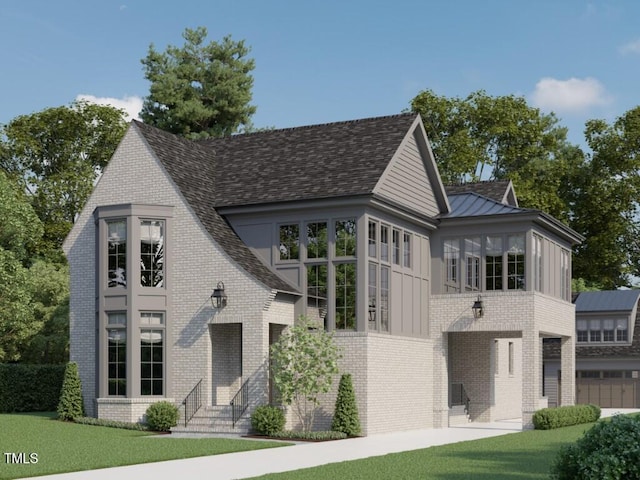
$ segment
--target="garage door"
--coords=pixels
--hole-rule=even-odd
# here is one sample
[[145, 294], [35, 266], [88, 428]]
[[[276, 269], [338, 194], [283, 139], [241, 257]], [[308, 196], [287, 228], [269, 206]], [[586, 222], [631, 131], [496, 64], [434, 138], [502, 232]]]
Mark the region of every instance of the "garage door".
[[629, 371], [576, 371], [576, 403], [581, 404], [593, 404], [598, 405], [603, 408], [639, 408], [640, 383], [637, 372]]

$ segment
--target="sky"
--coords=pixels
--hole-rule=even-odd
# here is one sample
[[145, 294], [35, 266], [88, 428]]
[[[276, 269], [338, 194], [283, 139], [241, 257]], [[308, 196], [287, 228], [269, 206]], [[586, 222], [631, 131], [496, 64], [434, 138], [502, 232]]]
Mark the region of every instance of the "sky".
[[140, 60], [145, 57], [151, 44], [160, 52], [169, 45], [182, 46], [184, 28], [207, 27], [209, 41], [219, 41], [228, 34], [235, 40], [245, 40], [256, 63], [252, 104], [258, 107], [253, 119], [254, 127], [290, 127], [401, 113], [420, 91], [428, 89], [441, 96], [463, 98], [480, 89], [492, 96], [513, 95], [525, 97], [528, 103], [546, 113], [554, 112], [573, 143], [584, 144], [584, 123], [590, 119], [604, 119], [610, 123], [640, 103], [640, 0], [391, 0], [201, 0], [0, 0], [0, 125], [14, 118], [83, 99], [123, 107], [135, 119], [149, 88]]

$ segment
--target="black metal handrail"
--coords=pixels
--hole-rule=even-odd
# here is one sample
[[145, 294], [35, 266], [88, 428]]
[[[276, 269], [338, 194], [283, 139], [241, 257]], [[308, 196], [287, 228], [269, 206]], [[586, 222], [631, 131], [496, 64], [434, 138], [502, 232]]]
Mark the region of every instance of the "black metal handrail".
[[230, 403], [232, 410], [232, 416], [233, 428], [236, 424], [246, 410], [248, 406], [249, 400], [248, 385], [249, 379], [243, 383], [243, 384], [233, 398]]
[[464, 405], [466, 414], [469, 414], [470, 403], [470, 399], [467, 394], [465, 389], [463, 383], [455, 382], [457, 383], [451, 383], [450, 388], [450, 406], [459, 406]]
[[194, 387], [191, 391], [182, 402], [185, 408], [184, 423], [185, 427], [199, 409], [202, 405], [202, 397], [201, 392], [202, 378]]

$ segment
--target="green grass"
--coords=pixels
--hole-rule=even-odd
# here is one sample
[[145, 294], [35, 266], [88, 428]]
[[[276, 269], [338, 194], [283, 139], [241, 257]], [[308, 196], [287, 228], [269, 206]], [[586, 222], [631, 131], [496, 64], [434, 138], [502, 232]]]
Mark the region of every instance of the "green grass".
[[535, 430], [435, 447], [419, 450], [333, 464], [290, 472], [261, 476], [255, 478], [285, 480], [291, 479], [300, 480], [339, 478], [354, 480], [400, 479], [441, 480], [513, 480], [548, 479], [550, 466], [560, 446], [576, 441], [593, 423], [552, 430], [541, 431]]
[[[0, 479], [7, 479], [110, 467], [218, 454], [282, 446], [283, 442], [268, 442], [237, 439], [209, 438], [155, 438], [147, 432], [135, 431], [62, 422], [53, 419], [54, 414], [1, 414], [0, 419]], [[17, 453], [37, 453], [38, 463], [24, 464], [8, 464], [5, 458], [4, 452]]]

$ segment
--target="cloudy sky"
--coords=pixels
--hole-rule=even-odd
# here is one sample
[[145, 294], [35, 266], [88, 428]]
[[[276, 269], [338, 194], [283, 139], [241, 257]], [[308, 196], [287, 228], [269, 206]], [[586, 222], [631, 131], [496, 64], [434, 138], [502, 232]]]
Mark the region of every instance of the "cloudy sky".
[[152, 42], [159, 51], [170, 45], [181, 45], [183, 29], [206, 26], [211, 40], [219, 40], [227, 34], [246, 41], [255, 60], [253, 104], [259, 107], [253, 121], [256, 126], [288, 127], [398, 113], [407, 108], [412, 97], [427, 88], [440, 95], [464, 97], [480, 88], [491, 95], [519, 95], [546, 112], [555, 112], [574, 143], [583, 143], [584, 121], [593, 118], [612, 120], [640, 103], [640, 3], [636, 0], [535, 0], [367, 0], [210, 0], [206, 1], [126, 0], [1, 0], [0, 9], [0, 122], [79, 99], [110, 103], [126, 109], [135, 118], [149, 87], [140, 62]]

